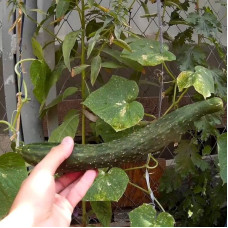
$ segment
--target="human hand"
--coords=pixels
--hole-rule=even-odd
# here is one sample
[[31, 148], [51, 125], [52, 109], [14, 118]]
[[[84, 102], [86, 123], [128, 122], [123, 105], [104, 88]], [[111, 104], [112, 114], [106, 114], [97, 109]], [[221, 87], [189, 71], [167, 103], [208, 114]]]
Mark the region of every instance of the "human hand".
[[75, 207], [84, 196], [92, 184], [97, 175], [97, 170], [89, 170], [85, 172], [78, 172], [67, 174], [55, 180], [54, 175], [57, 169], [62, 162], [69, 157], [72, 152], [74, 143], [71, 137], [65, 137], [61, 144], [52, 148], [45, 158], [38, 164], [35, 167], [27, 179], [23, 182], [12, 206], [8, 216], [0, 222], [0, 226], [5, 227], [13, 227], [17, 226], [30, 227], [38, 226], [53, 227], [60, 226], [65, 227], [70, 225], [72, 212]]

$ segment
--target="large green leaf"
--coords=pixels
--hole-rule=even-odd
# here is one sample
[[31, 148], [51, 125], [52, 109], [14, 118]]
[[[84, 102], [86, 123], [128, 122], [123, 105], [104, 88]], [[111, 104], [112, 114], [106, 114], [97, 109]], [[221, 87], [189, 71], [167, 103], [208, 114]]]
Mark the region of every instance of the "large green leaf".
[[213, 76], [215, 84], [215, 95], [220, 97], [224, 100], [228, 99], [227, 98], [227, 77], [226, 72], [222, 72], [224, 71], [218, 69], [214, 70], [211, 70], [211, 72]]
[[72, 95], [78, 91], [79, 90], [75, 87], [68, 87], [63, 93], [59, 95], [44, 108], [41, 111], [40, 116], [43, 117], [49, 109], [54, 107], [59, 103], [61, 102], [66, 98]]
[[176, 59], [175, 55], [172, 53], [168, 51], [168, 47], [167, 45], [163, 45], [163, 49], [161, 51], [160, 43], [157, 41], [155, 41], [147, 39], [139, 39], [135, 41], [129, 44], [129, 45], [132, 51], [131, 52], [124, 49], [122, 53], [121, 57], [128, 59], [130, 59], [136, 61], [142, 65], [145, 66], [155, 66], [160, 64], [166, 61], [172, 61]]
[[56, 8], [56, 18], [58, 18], [63, 17], [68, 10], [68, 9], [70, 5], [70, 1], [68, 0], [59, 0], [57, 5]]
[[208, 69], [204, 67], [200, 66], [196, 66], [195, 68], [195, 72], [187, 71], [181, 72], [177, 78], [177, 84], [180, 92], [185, 88], [190, 88], [188, 87], [193, 86], [197, 92], [203, 95], [204, 97], [205, 98], [210, 97], [213, 92], [214, 94], [214, 79], [211, 71]]
[[220, 135], [217, 140], [218, 152], [219, 163], [220, 171], [220, 175], [223, 181], [223, 183], [227, 183], [227, 133], [224, 133]]
[[204, 13], [202, 14], [197, 13], [199, 12], [193, 12], [189, 14], [185, 21], [194, 26], [194, 29], [197, 34], [201, 34], [207, 37], [213, 36], [214, 38], [218, 32], [221, 32], [221, 23], [213, 13], [213, 11], [208, 7], [204, 7]]
[[175, 172], [175, 168], [173, 167], [167, 167], [162, 175], [161, 179], [159, 181], [159, 192], [165, 192], [166, 194], [176, 190], [181, 187], [182, 183], [182, 179], [179, 173]]
[[178, 172], [179, 173], [181, 177], [185, 177], [189, 175], [190, 174], [195, 174], [197, 170], [196, 167], [200, 168], [203, 172], [204, 171], [208, 168], [208, 163], [204, 160], [202, 158], [198, 152], [199, 150], [199, 148], [194, 144], [190, 141], [184, 140], [182, 140], [180, 144], [178, 146], [174, 152], [178, 154], [175, 157], [175, 161], [176, 165], [175, 166], [176, 172]]
[[93, 211], [96, 215], [96, 216], [101, 223], [103, 227], [109, 227], [111, 222], [112, 214], [111, 202], [109, 201], [91, 201], [90, 203]]
[[88, 191], [85, 197], [84, 196], [84, 200], [89, 201], [118, 201], [122, 196], [126, 189], [129, 179], [127, 175], [122, 169], [118, 168], [113, 168], [106, 172], [103, 170], [99, 170], [99, 174], [92, 186]]
[[148, 204], [144, 204], [139, 207], [135, 209], [129, 213], [131, 227], [173, 227], [175, 222], [174, 218], [168, 213], [164, 212], [161, 213], [157, 215], [157, 213], [153, 206]]
[[83, 103], [91, 110], [102, 119], [107, 123], [113, 127], [116, 131], [120, 131], [131, 127], [137, 124], [143, 118], [144, 114], [144, 110], [142, 104], [134, 100], [137, 98], [139, 90], [137, 85], [135, 81], [128, 80], [124, 78], [117, 76], [112, 76], [112, 77], [107, 84], [95, 91], [91, 93]]
[[27, 171], [24, 160], [22, 158], [19, 154], [12, 152], [10, 152], [0, 156], [0, 200], [1, 204], [0, 209], [0, 219], [7, 215], [8, 212], [19, 189], [23, 181], [27, 176]]
[[213, 135], [214, 136], [218, 136], [219, 134], [219, 132], [217, 128], [218, 125], [221, 124], [221, 113], [215, 113], [213, 114], [209, 114], [205, 116], [204, 116], [199, 120], [194, 122], [194, 126], [195, 126], [198, 132], [200, 132], [201, 139], [204, 141], [206, 141], [209, 137]]
[[77, 114], [77, 110], [70, 110], [65, 117], [63, 123], [52, 132], [50, 137], [49, 138], [48, 142], [55, 142], [60, 143], [64, 137], [69, 136], [73, 138], [75, 137], [77, 130], [79, 122], [79, 115]]
[[31, 65], [30, 68], [30, 76], [33, 86], [34, 84], [34, 89], [33, 91], [34, 95], [39, 102], [42, 103], [46, 98], [48, 94], [47, 83], [48, 77], [51, 73], [51, 71], [50, 69], [44, 60], [34, 60]]
[[205, 97], [203, 98], [210, 97], [212, 92], [213, 94], [214, 92], [214, 81], [213, 76], [210, 70], [204, 67], [200, 66], [196, 66], [195, 69], [193, 85], [196, 91], [203, 95]]
[[101, 68], [101, 60], [102, 62], [100, 55], [98, 55], [94, 57], [91, 62], [91, 84], [94, 85], [95, 83]]
[[[193, 45], [185, 44], [180, 48], [180, 43], [179, 45], [178, 40], [175, 39], [175, 43], [177, 52], [177, 60], [179, 64], [179, 67], [181, 71], [192, 70], [194, 70], [194, 67], [198, 65], [206, 66], [207, 65], [206, 61], [206, 57], [205, 52], [201, 47]], [[190, 39], [189, 37], [188, 39]]]
[[71, 52], [74, 47], [76, 41], [81, 31], [76, 31], [68, 33], [64, 39], [62, 47], [63, 54], [64, 60], [65, 65], [66, 65], [69, 70], [70, 71], [71, 71], [70, 60], [70, 56]]

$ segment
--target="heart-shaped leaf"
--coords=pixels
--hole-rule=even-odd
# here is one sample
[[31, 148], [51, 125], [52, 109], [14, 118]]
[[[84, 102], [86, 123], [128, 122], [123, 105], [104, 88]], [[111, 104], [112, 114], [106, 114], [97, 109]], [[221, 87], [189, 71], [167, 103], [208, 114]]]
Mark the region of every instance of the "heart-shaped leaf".
[[55, 142], [60, 143], [64, 137], [69, 136], [73, 138], [75, 137], [77, 131], [79, 120], [79, 115], [77, 114], [77, 110], [70, 110], [67, 114], [64, 119], [64, 122], [52, 132], [50, 137], [49, 138], [48, 142]]
[[223, 183], [227, 183], [227, 133], [224, 133], [220, 135], [217, 140], [218, 152], [219, 163], [220, 171], [220, 175], [223, 181]]
[[93, 211], [96, 215], [96, 216], [101, 223], [104, 227], [109, 227], [111, 222], [112, 214], [111, 202], [109, 201], [91, 201], [90, 203]]
[[157, 215], [157, 213], [153, 206], [148, 204], [144, 204], [139, 207], [135, 209], [129, 213], [131, 227], [173, 227], [175, 222], [174, 218], [168, 213], [164, 212], [161, 213]]
[[193, 86], [197, 92], [201, 94], [206, 98], [211, 96], [211, 93], [214, 93], [214, 80], [212, 72], [208, 69], [204, 67], [200, 66], [196, 66], [195, 68], [195, 72], [187, 71], [181, 72], [177, 78], [177, 84], [180, 92], [185, 88], [190, 88], [188, 87]]
[[127, 175], [122, 169], [118, 168], [113, 168], [106, 172], [103, 170], [99, 170], [99, 174], [92, 186], [88, 191], [85, 197], [84, 196], [84, 200], [89, 201], [118, 201], [122, 196], [126, 189], [129, 179]]
[[163, 49], [161, 51], [160, 43], [157, 41], [155, 41], [147, 39], [139, 39], [135, 41], [134, 41], [128, 45], [131, 47], [131, 52], [124, 49], [122, 53], [121, 57], [128, 59], [130, 59], [136, 61], [142, 65], [145, 66], [155, 66], [160, 64], [166, 61], [172, 61], [176, 59], [175, 55], [172, 53], [168, 51], [168, 47], [167, 45], [163, 45]]
[[143, 118], [144, 114], [144, 110], [142, 104], [134, 100], [137, 98], [139, 90], [136, 82], [131, 80], [126, 79], [118, 76], [112, 76], [108, 83], [103, 86], [97, 90], [91, 93], [83, 103], [98, 116], [115, 129], [115, 131], [120, 131], [131, 127], [135, 125]]
[[8, 212], [19, 189], [23, 181], [27, 176], [27, 170], [24, 161], [20, 155], [14, 152], [10, 152], [0, 156], [0, 200], [1, 204], [0, 209], [0, 219], [2, 219]]

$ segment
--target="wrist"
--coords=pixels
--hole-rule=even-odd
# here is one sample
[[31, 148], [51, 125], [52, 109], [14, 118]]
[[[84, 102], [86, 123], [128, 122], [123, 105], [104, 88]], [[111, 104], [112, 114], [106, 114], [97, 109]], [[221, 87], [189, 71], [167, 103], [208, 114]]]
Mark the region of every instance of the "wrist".
[[[0, 228], [4, 228], [21, 227], [32, 227], [33, 225], [33, 217], [32, 215], [28, 215], [27, 210], [16, 209], [12, 211], [4, 218], [4, 219], [0, 221]], [[30, 212], [29, 214], [31, 214]]]

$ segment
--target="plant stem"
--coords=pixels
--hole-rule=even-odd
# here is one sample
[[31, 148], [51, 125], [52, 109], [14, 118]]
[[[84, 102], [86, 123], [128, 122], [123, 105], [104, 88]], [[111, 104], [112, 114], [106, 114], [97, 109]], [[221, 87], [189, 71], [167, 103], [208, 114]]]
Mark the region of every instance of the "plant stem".
[[[163, 11], [161, 19], [162, 19], [162, 23], [163, 23], [166, 10], [166, 5], [164, 6], [163, 4]], [[157, 41], [160, 33], [160, 28], [158, 28], [158, 30], [156, 34], [155, 40]]]
[[[200, 13], [200, 12], [199, 9], [200, 11], [199, 4], [199, 0], [196, 0], [196, 10], [199, 15]], [[198, 46], [200, 46], [202, 37], [199, 33], [198, 36]]]
[[[82, 32], [81, 35], [81, 64], [85, 64], [85, 49], [86, 51], [85, 42], [85, 1], [83, 0], [81, 0], [81, 16], [80, 16]], [[85, 144], [85, 117], [84, 113], [85, 107], [83, 103], [82, 106], [82, 144]], [[81, 76], [82, 74], [81, 81], [81, 91], [82, 99], [84, 102], [85, 98], [85, 79], [86, 75], [85, 70], [83, 70]], [[84, 226], [84, 228], [87, 224], [86, 203], [85, 201], [82, 201], [82, 226]]]
[[[85, 43], [85, 4], [84, 0], [81, 0], [81, 18], [80, 16], [81, 22], [82, 31], [81, 38], [81, 64], [85, 64], [85, 48], [86, 50]], [[82, 144], [85, 144], [85, 117], [84, 113], [85, 107], [86, 106], [82, 105]], [[83, 70], [81, 75], [82, 75], [81, 81], [82, 79], [81, 86], [81, 91], [82, 99], [84, 102], [85, 98], [85, 79], [86, 75], [85, 70]]]
[[176, 105], [177, 105], [186, 93], [188, 90], [188, 88], [186, 88], [182, 94], [180, 96], [177, 101], [173, 102], [171, 106], [167, 109], [163, 116], [164, 116]]
[[174, 89], [173, 102], [174, 103], [176, 99], [177, 87], [177, 82], [175, 82]]
[[173, 80], [176, 80], [175, 76], [174, 76], [167, 66], [165, 62], [164, 61], [163, 65], [165, 68], [167, 72], [171, 77]]
[[[129, 181], [129, 184], [137, 188], [146, 193], [150, 195], [150, 192], [135, 184]], [[162, 206], [156, 198], [155, 196], [154, 198], [155, 202], [156, 202], [162, 211], [165, 212], [164, 208]]]
[[149, 194], [149, 191], [148, 191], [137, 185], [129, 181], [129, 184], [135, 187], [148, 194]]
[[162, 206], [156, 198], [155, 196], [154, 198], [155, 202], [156, 202], [162, 211], [165, 212], [164, 208]]
[[131, 4], [128, 9], [131, 10], [132, 9], [134, 4], [136, 1], [137, 0], [133, 0]]
[[145, 116], [150, 117], [156, 119], [156, 116], [152, 115], [153, 114], [144, 113]]

